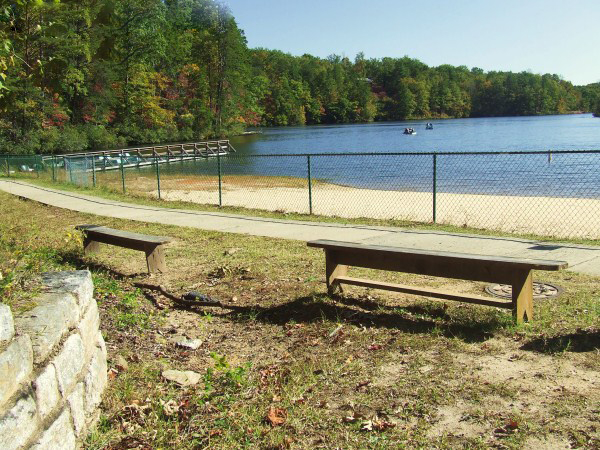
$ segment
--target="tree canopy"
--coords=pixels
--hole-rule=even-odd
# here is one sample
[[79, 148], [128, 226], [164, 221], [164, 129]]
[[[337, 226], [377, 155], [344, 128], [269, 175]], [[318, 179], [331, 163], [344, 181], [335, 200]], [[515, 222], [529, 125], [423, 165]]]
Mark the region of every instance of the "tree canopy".
[[426, 118], [559, 114], [575, 111], [600, 111], [600, 83], [577, 87], [555, 75], [485, 71], [447, 65], [432, 67], [410, 57], [370, 59], [359, 53], [354, 59], [333, 55], [323, 59], [310, 55], [294, 56], [272, 49], [249, 49], [244, 34], [225, 5], [211, 0], [0, 0], [0, 153], [58, 153], [111, 148], [132, 144], [189, 140], [234, 134], [250, 126], [277, 126], [328, 123], [344, 123]]

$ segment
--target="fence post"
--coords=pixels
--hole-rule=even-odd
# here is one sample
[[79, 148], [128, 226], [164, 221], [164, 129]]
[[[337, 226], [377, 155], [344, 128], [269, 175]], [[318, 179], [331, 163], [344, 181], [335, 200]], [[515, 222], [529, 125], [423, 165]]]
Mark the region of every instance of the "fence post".
[[219, 207], [222, 207], [222, 180], [221, 163], [220, 152], [217, 152], [217, 158], [218, 176], [218, 180], [219, 200]]
[[96, 186], [96, 171], [95, 160], [95, 156], [92, 155], [92, 174], [93, 188], [97, 187]]
[[432, 185], [433, 191], [433, 223], [436, 223], [436, 218], [437, 196], [437, 153], [434, 152], [433, 157], [433, 187]]
[[6, 158], [7, 175], [9, 178], [10, 176], [10, 155], [7, 155]]
[[122, 180], [122, 185], [123, 193], [126, 193], [125, 179], [124, 166], [124, 160], [123, 151], [121, 151], [120, 164], [120, 168]]
[[161, 194], [160, 175], [159, 162], [158, 157], [155, 157], [156, 173], [157, 179], [158, 197], [159, 201], [161, 198]]
[[55, 162], [56, 158], [55, 155], [52, 155], [52, 181], [55, 182], [56, 182], [56, 178], [55, 169], [56, 164]]
[[312, 187], [311, 166], [311, 159], [310, 155], [307, 155], [307, 171], [308, 181], [309, 203], [309, 214], [311, 215], [313, 214], [312, 193]]
[[[70, 157], [69, 158], [69, 179], [71, 184], [73, 184], [72, 166], [72, 161]], [[65, 161], [66, 163], [66, 159], [65, 157]]]

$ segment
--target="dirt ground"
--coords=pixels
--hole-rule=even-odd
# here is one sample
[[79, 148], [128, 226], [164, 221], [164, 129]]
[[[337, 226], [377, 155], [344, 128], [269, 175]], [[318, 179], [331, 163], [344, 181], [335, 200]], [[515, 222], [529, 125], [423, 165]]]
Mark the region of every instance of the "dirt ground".
[[[233, 448], [271, 449], [346, 448], [508, 448], [521, 449], [600, 448], [600, 278], [566, 272], [552, 273], [536, 272], [535, 279], [563, 287], [560, 298], [535, 301], [535, 321], [515, 326], [508, 311], [357, 288], [346, 289], [341, 297], [330, 298], [325, 294], [323, 253], [303, 243], [104, 218], [47, 207], [0, 193], [5, 213], [0, 224], [0, 273], [14, 284], [0, 284], [6, 300], [18, 309], [35, 294], [17, 287], [29, 285], [24, 273], [88, 268], [92, 273], [109, 355], [109, 385], [105, 393], [99, 423], [85, 444], [88, 449]], [[93, 223], [136, 232], [174, 237], [166, 249], [167, 273], [147, 275], [143, 253], [104, 245], [95, 255], [84, 256], [75, 224]], [[482, 294], [484, 284], [357, 269], [352, 275], [400, 283]], [[164, 370], [190, 370], [201, 375], [198, 385], [183, 387], [165, 379]], [[205, 296], [202, 304], [181, 303], [182, 296], [192, 290]], [[202, 341], [197, 349], [182, 348], [175, 343], [183, 336]]]

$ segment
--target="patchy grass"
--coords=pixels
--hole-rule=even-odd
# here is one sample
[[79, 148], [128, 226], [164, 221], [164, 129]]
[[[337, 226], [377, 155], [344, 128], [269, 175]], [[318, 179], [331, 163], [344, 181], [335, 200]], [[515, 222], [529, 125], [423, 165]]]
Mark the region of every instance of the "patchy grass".
[[[159, 448], [446, 448], [599, 447], [598, 413], [600, 409], [600, 349], [599, 308], [600, 278], [570, 273], [536, 273], [536, 279], [553, 282], [565, 288], [561, 298], [535, 302], [536, 321], [516, 327], [507, 311], [356, 288], [348, 289], [341, 298], [329, 298], [325, 293], [323, 252], [307, 248], [303, 243], [104, 218], [47, 207], [0, 193], [3, 210], [0, 264], [4, 279], [15, 280], [3, 286], [2, 299], [18, 307], [34, 299], [35, 274], [43, 270], [88, 268], [92, 271], [110, 360], [110, 381], [102, 406], [102, 417], [85, 446], [92, 449]], [[93, 222], [131, 231], [175, 237], [166, 250], [168, 273], [151, 276], [145, 274], [145, 259], [141, 252], [105, 246], [95, 255], [84, 258], [74, 225]], [[135, 282], [161, 285], [176, 296], [194, 290], [221, 302], [223, 307], [182, 308], [155, 292], [136, 288]], [[378, 279], [481, 293], [483, 284], [390, 273], [377, 273]], [[164, 369], [193, 370], [203, 375], [199, 385], [183, 388], [166, 381], [161, 375]], [[173, 341], [180, 336], [202, 340], [198, 350], [178, 348]], [[357, 276], [376, 276], [369, 270], [356, 270]]]

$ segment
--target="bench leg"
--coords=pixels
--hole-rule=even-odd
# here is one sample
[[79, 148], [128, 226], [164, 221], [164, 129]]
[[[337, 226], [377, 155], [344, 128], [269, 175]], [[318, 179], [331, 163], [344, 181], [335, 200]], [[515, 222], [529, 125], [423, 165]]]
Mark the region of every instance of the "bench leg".
[[526, 319], [528, 321], [533, 321], [533, 292], [532, 271], [525, 271], [516, 274], [512, 286], [513, 315], [517, 323], [521, 323]]
[[86, 255], [90, 253], [97, 252], [99, 249], [99, 242], [94, 241], [88, 237], [84, 237], [83, 245], [84, 247], [84, 254], [87, 254]]
[[339, 276], [345, 276], [347, 273], [347, 265], [338, 264], [336, 254], [333, 250], [325, 249], [326, 259], [326, 281], [328, 290], [328, 294], [332, 296], [342, 291], [342, 289], [339, 283], [334, 280]]
[[146, 257], [147, 261], [148, 273], [154, 273], [158, 272], [163, 273], [167, 271], [164, 252], [163, 245], [159, 245], [155, 247], [150, 247], [145, 250]]

